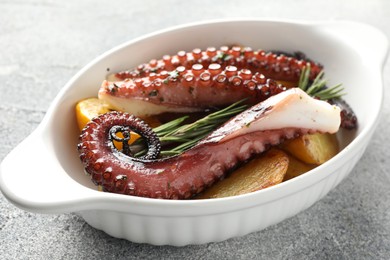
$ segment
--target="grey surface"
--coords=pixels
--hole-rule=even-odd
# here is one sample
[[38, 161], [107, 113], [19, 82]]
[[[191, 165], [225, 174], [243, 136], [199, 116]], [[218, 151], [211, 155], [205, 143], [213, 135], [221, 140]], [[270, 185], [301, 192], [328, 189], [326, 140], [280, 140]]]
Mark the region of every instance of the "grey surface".
[[[239, 17], [288, 18], [314, 20], [343, 19], [365, 22], [379, 28], [390, 36], [390, 1], [383, 0], [371, 1], [217, 1], [111, 1], [54, 1], [0, 0], [0, 161], [14, 147], [37, 127], [50, 103], [71, 76], [97, 55], [125, 41], [162, 28], [183, 23], [216, 18]], [[387, 93], [381, 121], [371, 143], [363, 157], [346, 180], [319, 202], [309, 209], [288, 220], [259, 232], [217, 243], [178, 248], [169, 246], [159, 247], [143, 244], [137, 244], [114, 238], [92, 228], [76, 214], [44, 215], [25, 212], [15, 207], [0, 194], [0, 259], [126, 259], [130, 258], [149, 259], [156, 258], [191, 259], [390, 259], [390, 199], [389, 126], [390, 116], [389, 97]], [[383, 72], [386, 89], [390, 86], [390, 67], [388, 61]]]

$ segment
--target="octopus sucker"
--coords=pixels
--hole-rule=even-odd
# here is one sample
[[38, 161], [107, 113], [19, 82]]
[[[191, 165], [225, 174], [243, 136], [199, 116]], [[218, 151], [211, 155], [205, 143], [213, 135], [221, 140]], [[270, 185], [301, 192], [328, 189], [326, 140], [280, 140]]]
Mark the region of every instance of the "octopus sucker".
[[[191, 148], [176, 156], [160, 158], [155, 158], [158, 154], [158, 141], [150, 130], [142, 121], [127, 113], [117, 112], [106, 113], [96, 118], [85, 127], [80, 136], [80, 141], [78, 147], [80, 158], [95, 184], [102, 186], [104, 191], [151, 198], [174, 199], [189, 199], [224, 176], [239, 163], [249, 158], [255, 154], [263, 152], [271, 143], [275, 145], [283, 140], [302, 134], [319, 132], [336, 133], [340, 125], [340, 108], [326, 102], [314, 99], [309, 96], [302, 90], [293, 88], [274, 95], [239, 114], [214, 131]], [[117, 127], [133, 129], [145, 137], [147, 144], [154, 149], [145, 158], [138, 158], [129, 153], [118, 151], [112, 143], [110, 132]]]
[[170, 56], [165, 54], [160, 60], [153, 59], [148, 63], [142, 64], [133, 69], [117, 73], [113, 75], [113, 79], [118, 80], [123, 80], [129, 78], [147, 77], [152, 73], [158, 73], [164, 70], [171, 71], [179, 66], [183, 66], [188, 70], [195, 64], [199, 64], [206, 68], [212, 64], [219, 64], [224, 68], [228, 66], [234, 66], [240, 69], [246, 69], [263, 74], [270, 78], [277, 80], [298, 82], [302, 68], [310, 64], [312, 69], [310, 78], [314, 79], [322, 69], [322, 65], [309, 60], [303, 55], [299, 55], [295, 54], [291, 55], [285, 53], [260, 50], [253, 50], [247, 47], [233, 46], [231, 47], [223, 46], [219, 49], [212, 47], [202, 50], [197, 48], [190, 52], [180, 51], [175, 55]]

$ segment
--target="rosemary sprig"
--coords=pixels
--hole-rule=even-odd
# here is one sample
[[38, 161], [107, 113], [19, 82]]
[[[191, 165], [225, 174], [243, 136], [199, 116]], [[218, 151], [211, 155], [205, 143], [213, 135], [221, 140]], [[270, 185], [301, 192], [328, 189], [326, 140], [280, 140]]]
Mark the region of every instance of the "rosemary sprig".
[[307, 90], [309, 82], [310, 72], [310, 63], [308, 63], [308, 65], [303, 68], [301, 72], [299, 80], [298, 87], [305, 91]]
[[324, 72], [325, 71], [321, 71], [311, 83], [310, 80], [310, 64], [304, 67], [301, 73], [298, 85], [298, 87], [305, 91], [309, 95], [318, 98], [322, 100], [326, 100], [339, 98], [344, 95], [343, 90], [342, 84], [338, 84], [331, 87], [326, 87], [327, 81], [328, 80], [324, 79], [323, 80]]
[[202, 129], [202, 127], [218, 126], [220, 124], [226, 121], [231, 117], [243, 111], [247, 108], [247, 105], [240, 105], [245, 100], [241, 100], [223, 109], [219, 110], [204, 117], [190, 124], [184, 125], [165, 135], [166, 136], [173, 136], [171, 135], [183, 137], [195, 130]]
[[153, 129], [157, 134], [159, 137], [171, 132], [175, 129], [184, 121], [188, 118], [190, 117], [188, 116], [184, 116], [168, 122]]
[[[179, 154], [190, 148], [214, 130], [232, 117], [247, 109], [247, 105], [243, 104], [245, 100], [241, 100], [225, 108], [216, 111], [207, 115], [206, 116], [191, 123], [185, 124], [181, 124], [190, 116], [184, 116], [168, 122], [153, 129], [159, 138], [163, 148], [160, 153], [162, 156], [166, 156]], [[142, 150], [134, 155], [137, 157], [146, 153], [146, 149], [142, 149]], [[139, 145], [143, 142], [140, 141], [135, 142]]]

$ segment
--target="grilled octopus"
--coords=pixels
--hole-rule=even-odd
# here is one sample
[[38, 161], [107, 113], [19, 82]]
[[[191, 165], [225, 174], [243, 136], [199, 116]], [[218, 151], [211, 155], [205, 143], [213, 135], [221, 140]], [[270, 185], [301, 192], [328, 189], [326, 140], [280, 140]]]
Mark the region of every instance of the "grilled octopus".
[[[100, 99], [107, 101], [111, 107], [118, 111], [107, 113], [95, 118], [83, 129], [78, 146], [81, 161], [95, 184], [102, 186], [104, 191], [151, 198], [172, 199], [189, 199], [222, 178], [237, 165], [283, 141], [303, 134], [320, 132], [334, 133], [338, 131], [339, 126], [350, 129], [356, 128], [356, 117], [345, 102], [338, 100], [327, 102], [311, 98], [302, 90], [295, 88], [289, 89], [277, 82], [284, 81], [297, 82], [303, 68], [310, 64], [310, 80], [314, 79], [322, 69], [322, 65], [306, 59], [301, 53], [290, 55], [240, 47], [221, 47], [220, 49], [210, 48], [204, 51], [197, 49], [187, 53], [182, 51], [172, 56], [165, 55], [161, 60], [152, 60], [133, 69], [113, 74], [103, 82], [98, 94]], [[222, 107], [243, 99], [250, 105], [249, 109], [234, 117], [191, 148], [176, 156], [160, 158], [159, 153], [161, 144], [152, 129], [136, 116], [154, 115], [166, 112], [195, 112], [216, 107]], [[144, 156], [134, 157], [128, 143], [130, 132], [135, 132], [142, 136], [149, 150]], [[114, 144], [114, 140], [121, 141], [124, 148], [119, 151]], [[117, 137], [119, 132], [123, 134], [123, 138]]]
[[[300, 52], [290, 54], [279, 52], [268, 52], [261, 50], [254, 51], [250, 48], [235, 46], [231, 47], [223, 46], [219, 49], [212, 47], [205, 50], [195, 49], [190, 52], [179, 51], [176, 55], [166, 55], [160, 60], [153, 59], [148, 63], [141, 64], [137, 68], [116, 73], [109, 76], [108, 80], [104, 81], [99, 92], [99, 98], [107, 101], [114, 109], [127, 112], [139, 116], [158, 114], [165, 112], [190, 112], [201, 111], [206, 108], [211, 107], [228, 105], [245, 97], [248, 103], [252, 105], [282, 91], [287, 89], [275, 81], [298, 82], [302, 71], [304, 67], [310, 65], [310, 79], [314, 80], [324, 67], [320, 64], [309, 60]], [[357, 127], [357, 118], [348, 104], [341, 99], [329, 100], [341, 108], [341, 127], [348, 129], [353, 129]]]
[[[324, 101], [317, 100], [310, 97], [302, 90], [294, 88], [279, 93], [266, 99], [231, 119], [193, 147], [179, 155], [161, 159], [157, 159], [159, 147], [158, 139], [152, 130], [141, 120], [127, 113], [115, 112], [104, 114], [92, 120], [82, 131], [78, 147], [80, 158], [95, 184], [102, 186], [104, 190], [110, 192], [151, 198], [172, 199], [187, 199], [201, 192], [206, 188], [225, 176], [227, 172], [239, 163], [247, 160], [253, 155], [265, 151], [269, 146], [279, 144], [282, 140], [293, 138], [299, 135], [308, 133], [323, 132], [333, 133], [337, 132], [340, 124], [340, 109]], [[128, 131], [135, 131], [146, 139], [149, 150], [145, 156], [136, 158], [117, 150], [112, 141], [117, 131], [122, 131], [124, 138], [128, 137]]]

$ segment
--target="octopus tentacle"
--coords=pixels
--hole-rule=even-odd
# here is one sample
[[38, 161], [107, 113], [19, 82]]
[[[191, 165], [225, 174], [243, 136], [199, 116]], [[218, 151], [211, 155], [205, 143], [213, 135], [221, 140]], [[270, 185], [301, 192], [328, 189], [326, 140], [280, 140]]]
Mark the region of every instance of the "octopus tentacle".
[[[190, 52], [180, 51], [174, 56], [165, 55], [159, 60], [154, 59], [147, 63], [141, 64], [135, 69], [124, 71], [111, 75], [108, 81], [103, 82], [99, 96], [109, 102], [116, 109], [130, 112], [139, 116], [143, 113], [146, 115], [157, 114], [165, 112], [193, 112], [203, 110], [206, 104], [213, 106], [225, 105], [243, 98], [248, 98], [248, 102], [252, 104], [259, 102], [274, 94], [267, 85], [277, 85], [276, 81], [264, 83], [265, 78], [282, 81], [298, 82], [299, 78], [304, 67], [310, 65], [310, 75], [308, 79], [312, 80], [320, 73], [323, 68], [321, 64], [311, 61], [302, 52], [288, 53], [277, 51], [266, 52], [262, 50], [255, 51], [248, 47], [233, 46], [233, 47], [222, 46], [219, 50], [211, 46], [205, 50], [197, 48]], [[353, 111], [344, 101], [340, 101], [342, 121], [341, 127], [348, 129], [353, 129], [357, 127], [357, 118]], [[200, 99], [194, 94], [199, 91], [193, 91], [202, 85], [203, 97], [210, 97], [207, 99]], [[143, 101], [153, 105], [146, 109], [139, 109], [144, 106]], [[128, 105], [123, 99], [117, 97], [133, 99]], [[277, 86], [278, 91], [287, 89], [282, 86]], [[165, 87], [172, 86], [167, 93]], [[238, 88], [230, 88], [234, 85]]]
[[[253, 104], [257, 103], [286, 90], [284, 86], [271, 79], [267, 79], [264, 75], [245, 69], [240, 70], [234, 66], [228, 66], [224, 68], [219, 64], [213, 63], [206, 68], [199, 64], [194, 64], [190, 70], [182, 66], [178, 67], [173, 71], [169, 73], [163, 71], [158, 74], [152, 74], [147, 77], [134, 79], [127, 79], [121, 82], [114, 82], [104, 81], [99, 92], [99, 98], [107, 101], [115, 109], [128, 112], [139, 116], [145, 114], [158, 114], [164, 112], [190, 112], [204, 110], [205, 108], [222, 106], [227, 105], [246, 98], [249, 104]], [[147, 102], [149, 106], [143, 106], [139, 104], [143, 102]]]
[[299, 89], [291, 89], [274, 96], [256, 105], [233, 118], [190, 149], [179, 155], [167, 158], [151, 160], [142, 159], [136, 160], [123, 154], [118, 157], [109, 138], [109, 131], [115, 125], [132, 126], [137, 119], [127, 114], [117, 113], [116, 118], [109, 113], [98, 117], [88, 124], [81, 134], [78, 149], [80, 153], [80, 158], [84, 165], [87, 173], [91, 174], [93, 180], [97, 185], [102, 185], [104, 190], [110, 192], [154, 198], [175, 199], [182, 199], [189, 198], [205, 189], [219, 179], [224, 177], [236, 164], [247, 160], [254, 154], [262, 153], [269, 145], [276, 145], [284, 139], [289, 139], [301, 134], [317, 132], [336, 132], [340, 124], [340, 110], [326, 102], [310, 98], [306, 93]]
[[[224, 69], [220, 64], [212, 63], [206, 69], [200, 64], [193, 64], [190, 70], [181, 65], [171, 72], [163, 71], [157, 74], [152, 72], [148, 77], [140, 78], [129, 78], [120, 82], [116, 82], [104, 81], [99, 92], [99, 97], [107, 102], [115, 109], [128, 112], [138, 116], [158, 114], [165, 112], [193, 112], [205, 110], [205, 108], [223, 106], [245, 98], [249, 104], [254, 104], [264, 100], [287, 89], [286, 87], [274, 80], [266, 77], [258, 72], [254, 73], [248, 69], [239, 69], [234, 66], [226, 66]], [[341, 106], [341, 127], [347, 129], [353, 129], [357, 127], [357, 118], [350, 106], [343, 100], [339, 98], [328, 102]], [[149, 106], [145, 106], [143, 102], [147, 102]]]
[[322, 65], [309, 60], [302, 55], [289, 55], [284, 53], [272, 52], [267, 52], [263, 50], [257, 50], [255, 51], [248, 47], [233, 46], [233, 47], [222, 46], [219, 50], [211, 46], [205, 50], [197, 48], [190, 52], [179, 51], [175, 56], [165, 55], [160, 60], [153, 59], [148, 63], [142, 64], [134, 69], [120, 72], [115, 74], [116, 80], [123, 80], [129, 78], [139, 78], [146, 77], [154, 73], [159, 73], [162, 71], [171, 71], [180, 66], [184, 66], [186, 69], [190, 69], [194, 64], [200, 64], [206, 68], [213, 63], [219, 64], [224, 68], [227, 66], [235, 66], [239, 69], [250, 69], [253, 73], [257, 72], [263, 74], [267, 77], [277, 80], [298, 82], [303, 67], [310, 64], [311, 72], [310, 79], [314, 79], [322, 69]]
[[[85, 151], [80, 153], [80, 158], [84, 164], [87, 172], [102, 170], [108, 162], [103, 158], [97, 158], [95, 157], [102, 153], [109, 153], [117, 159], [114, 160], [133, 162], [144, 162], [156, 159], [158, 157], [161, 147], [159, 139], [154, 131], [142, 120], [132, 115], [123, 113], [117, 111], [113, 111], [92, 119], [82, 131], [78, 148], [79, 151]], [[148, 149], [147, 153], [145, 155], [136, 158], [132, 156], [128, 143], [131, 131], [138, 133], [146, 142]], [[111, 174], [112, 169], [108, 167], [105, 167], [105, 172], [101, 173], [101, 175], [94, 175], [93, 180], [95, 184], [101, 182], [101, 177], [103, 177]], [[123, 143], [123, 148], [120, 152], [114, 144], [114, 140]], [[99, 130], [103, 124], [105, 126], [104, 131], [99, 131]], [[117, 136], [118, 132], [122, 133], [123, 137]], [[96, 143], [105, 140], [103, 145], [98, 143]]]
[[340, 98], [336, 98], [338, 99], [333, 99], [329, 100], [329, 103], [336, 105], [341, 108], [341, 127], [345, 129], [349, 129], [349, 130], [357, 128], [358, 122], [357, 118], [354, 112], [350, 106], [348, 105], [346, 101]]
[[[194, 84], [205, 86], [202, 91], [205, 95], [220, 101], [216, 96], [221, 92], [224, 98], [226, 93], [219, 91], [225, 87], [225, 92], [233, 89], [223, 83], [228, 79], [229, 84], [237, 86], [244, 85], [241, 96], [250, 97], [248, 101], [262, 101], [263, 94], [257, 99], [259, 91], [244, 91], [255, 88], [259, 89], [257, 79], [251, 80], [251, 76], [256, 75], [281, 81], [298, 82], [299, 78], [304, 67], [311, 65], [309, 80], [313, 80], [323, 69], [322, 65], [309, 59], [302, 52], [289, 53], [278, 51], [253, 50], [249, 47], [231, 46], [233, 47], [222, 46], [219, 50], [211, 46], [205, 50], [197, 48], [190, 52], [180, 51], [174, 56], [164, 55], [160, 60], [154, 59], [133, 69], [119, 72], [108, 77], [111, 82], [105, 81], [101, 89], [107, 88], [112, 94], [122, 88], [121, 92], [127, 91], [135, 86], [144, 88], [139, 89], [139, 96], [133, 95], [137, 92], [133, 90], [126, 94], [128, 97], [150, 102], [159, 105], [148, 108], [147, 113], [176, 112], [192, 112], [202, 110], [203, 106], [199, 104], [196, 110], [192, 104], [186, 107], [177, 100], [172, 100], [172, 91], [167, 95], [160, 93], [165, 93], [164, 84], [172, 85], [177, 82], [189, 88], [175, 88], [177, 98], [186, 91], [193, 94]], [[348, 129], [353, 129], [357, 127], [357, 118], [353, 111], [344, 101], [340, 99], [342, 122], [341, 127]], [[127, 106], [124, 101], [116, 100], [101, 92], [100, 96], [104, 99], [109, 99], [109, 103], [112, 103], [115, 109], [127, 111], [139, 115], [139, 107], [143, 106], [142, 102], [133, 102]], [[185, 92], [182, 101], [187, 100], [195, 101], [194, 96], [190, 97]], [[268, 93], [268, 86], [262, 86], [262, 93]], [[214, 105], [212, 100], [207, 100], [208, 105], [218, 106], [218, 103]], [[179, 80], [174, 74], [180, 73], [183, 79]], [[209, 86], [219, 86], [219, 88], [206, 90]], [[236, 90], [233, 95], [227, 95], [230, 97], [234, 96], [238, 97]], [[240, 71], [239, 75], [235, 76], [236, 71]], [[164, 95], [170, 97], [165, 99]], [[271, 84], [276, 85], [276, 81]], [[118, 92], [116, 96], [121, 96]], [[145, 94], [150, 95], [145, 98]], [[226, 101], [231, 100], [227, 97]], [[124, 83], [115, 81], [124, 81]], [[164, 103], [165, 107], [160, 105]]]

